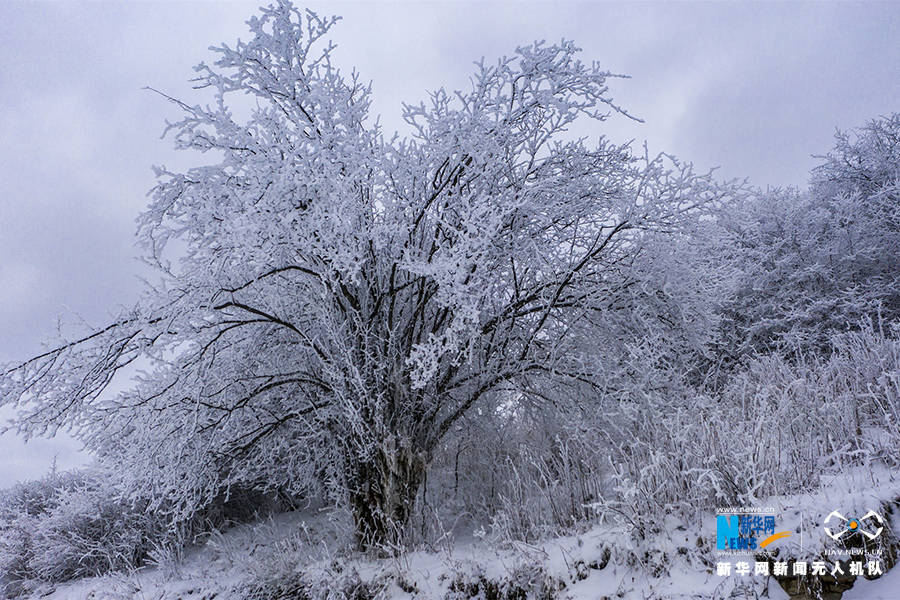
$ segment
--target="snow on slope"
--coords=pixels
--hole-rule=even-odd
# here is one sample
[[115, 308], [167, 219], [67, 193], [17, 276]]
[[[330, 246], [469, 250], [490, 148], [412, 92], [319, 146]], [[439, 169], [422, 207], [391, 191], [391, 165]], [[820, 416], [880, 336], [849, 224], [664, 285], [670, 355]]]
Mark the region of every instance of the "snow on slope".
[[[398, 559], [369, 559], [357, 557], [328, 557], [326, 549], [320, 547], [318, 563], [315, 558], [316, 543], [308, 547], [309, 563], [298, 559], [303, 553], [296, 544], [295, 532], [305, 524], [309, 532], [324, 521], [321, 515], [303, 513], [285, 515], [262, 525], [237, 527], [190, 551], [178, 566], [146, 568], [132, 573], [90, 579], [59, 586], [45, 598], [49, 600], [213, 600], [241, 600], [240, 584], [245, 577], [267, 567], [286, 568], [282, 565], [273, 565], [272, 547], [289, 561], [297, 559], [297, 568], [308, 568], [338, 560], [345, 570], [355, 569], [365, 581], [387, 576], [414, 585], [416, 592], [403, 592], [395, 582], [385, 591], [384, 598], [393, 600], [438, 599], [446, 596], [451, 582], [461, 574], [501, 580], [524, 568], [541, 566], [547, 574], [566, 583], [558, 598], [576, 600], [596, 600], [600, 598], [663, 598], [677, 600], [729, 597], [739, 582], [715, 576], [709, 569], [680, 558], [672, 560], [668, 574], [657, 577], [648, 574], [647, 566], [632, 561], [638, 554], [630, 554], [622, 532], [604, 527], [597, 527], [577, 536], [566, 536], [534, 545], [519, 543], [502, 546], [474, 538], [435, 552], [415, 552]], [[671, 547], [675, 557], [679, 548], [697, 538], [693, 532], [682, 531], [660, 542], [660, 547]], [[788, 597], [775, 585], [771, 585], [770, 598]], [[601, 570], [605, 548], [614, 548], [608, 563]], [[752, 584], [758, 590], [766, 585], [761, 579]]]
[[[765, 590], [771, 599], [789, 598], [773, 579], [761, 576], [723, 577], [714, 573], [715, 514], [704, 510], [693, 523], [680, 523], [671, 516], [665, 517], [661, 532], [638, 545], [621, 525], [597, 525], [584, 532], [531, 544], [516, 542], [500, 544], [477, 535], [427, 551], [416, 551], [394, 559], [373, 559], [349, 552], [350, 533], [344, 515], [319, 509], [285, 514], [255, 525], [244, 525], [211, 537], [187, 551], [181, 561], [122, 574], [70, 583], [38, 594], [49, 600], [244, 600], [242, 584], [250, 579], [288, 578], [300, 571], [321, 573], [325, 583], [336, 573], [357, 572], [363, 581], [384, 580], [386, 587], [379, 598], [400, 600], [444, 598], [454, 581], [503, 580], [541, 579], [565, 586], [557, 595], [562, 600], [598, 600], [604, 598], [675, 600], [755, 598]], [[798, 535], [788, 548], [792, 557], [816, 557], [830, 541], [822, 532], [821, 522], [830, 511], [838, 508], [848, 513], [895, 502], [900, 495], [900, 483], [895, 473], [866, 470], [823, 481], [824, 489], [819, 493], [761, 500], [760, 505], [773, 506], [784, 514], [802, 514], [805, 532], [801, 548]], [[900, 568], [875, 581], [859, 579], [843, 600], [883, 600], [900, 598]]]

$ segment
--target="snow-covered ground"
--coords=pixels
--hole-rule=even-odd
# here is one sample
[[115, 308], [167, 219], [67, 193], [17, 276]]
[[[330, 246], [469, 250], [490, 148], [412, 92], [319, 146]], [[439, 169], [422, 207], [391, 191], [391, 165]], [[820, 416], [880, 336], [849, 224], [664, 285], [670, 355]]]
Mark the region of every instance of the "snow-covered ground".
[[[340, 561], [345, 571], [355, 569], [364, 580], [384, 579], [390, 581], [382, 597], [394, 600], [444, 598], [454, 578], [475, 581], [482, 574], [486, 579], [501, 581], [524, 569], [541, 566], [545, 574], [566, 583], [558, 598], [576, 600], [595, 600], [601, 598], [656, 598], [691, 599], [728, 597], [737, 582], [718, 577], [709, 570], [683, 561], [673, 561], [669, 576], [653, 577], [638, 563], [628, 564], [624, 556], [617, 557], [615, 550], [607, 565], [600, 569], [605, 549], [621, 541], [619, 533], [598, 527], [578, 536], [566, 536], [535, 545], [519, 543], [503, 546], [474, 538], [435, 552], [419, 551], [398, 559], [320, 558], [318, 563], [298, 561], [297, 568], [326, 568], [334, 560]], [[267, 543], [277, 547], [293, 537], [291, 531], [305, 524], [310, 528], [322, 523], [321, 516], [306, 513], [285, 515], [263, 525], [238, 527], [188, 552], [181, 564], [170, 568], [152, 567], [131, 573], [88, 579], [58, 586], [50, 593], [48, 589], [38, 594], [49, 600], [116, 600], [125, 598], [162, 600], [191, 599], [241, 600], [240, 585], [248, 575], [266, 566], [260, 563], [275, 560], [268, 551]], [[412, 585], [415, 591], [403, 591], [399, 584], [401, 578], [407, 588]], [[294, 558], [300, 556], [295, 546], [289, 553]], [[781, 590], [771, 585], [774, 599]]]
[[[37, 595], [52, 600], [189, 600], [244, 600], [247, 581], [286, 580], [299, 572], [314, 573], [325, 583], [339, 574], [357, 573], [362, 581], [381, 581], [384, 588], [377, 597], [391, 600], [444, 599], [453, 588], [483, 580], [552, 587], [560, 600], [595, 600], [606, 598], [669, 600], [755, 598], [766, 589], [768, 599], [789, 598], [772, 578], [751, 575], [723, 577], [715, 573], [715, 518], [712, 513], [700, 515], [692, 525], [666, 517], [662, 532], [637, 545], [622, 526], [601, 523], [577, 535], [564, 536], [533, 544], [502, 542], [478, 534], [397, 558], [377, 559], [348, 552], [349, 534], [345, 516], [322, 508], [278, 515], [254, 525], [242, 525], [199, 541], [177, 561], [160, 560], [158, 565], [123, 574], [87, 579], [39, 591]], [[840, 509], [853, 515], [869, 508], [895, 505], [900, 493], [900, 485], [894, 472], [865, 470], [825, 481], [819, 494], [770, 498], [759, 502], [759, 506], [771, 506], [786, 520], [802, 518], [805, 536], [793, 536], [783, 548], [791, 557], [811, 559], [820, 555], [831, 541], [822, 531], [821, 522], [831, 510]], [[900, 569], [894, 569], [875, 581], [859, 578], [843, 600], [896, 600], [900, 595]], [[892, 535], [900, 534], [894, 519]]]
[[[751, 598], [767, 589], [769, 599], [789, 598], [773, 580], [751, 577], [743, 579], [720, 577], [695, 565], [675, 562], [669, 576], [653, 577], [638, 566], [612, 562], [604, 570], [592, 569], [587, 560], [582, 568], [579, 562], [597, 554], [607, 536], [603, 532], [592, 531], [582, 536], [562, 538], [533, 547], [522, 547], [499, 551], [472, 544], [464, 545], [446, 553], [418, 552], [399, 560], [359, 560], [351, 562], [363, 578], [395, 575], [402, 572], [404, 581], [415, 586], [415, 592], [404, 592], [396, 583], [390, 584], [383, 597], [394, 600], [444, 598], [453, 575], [460, 572], [502, 579], [524, 564], [543, 565], [547, 573], [558, 577], [567, 584], [558, 596], [562, 599], [581, 600], [597, 600], [603, 598], [688, 600], [745, 597], [740, 591], [745, 588]], [[116, 600], [125, 598], [162, 600], [193, 599], [242, 600], [239, 590], [246, 573], [242, 566], [234, 563], [235, 555], [226, 559], [206, 547], [197, 551], [173, 572], [157, 568], [147, 568], [134, 573], [87, 579], [58, 586], [50, 594], [46, 589], [41, 595], [49, 600]], [[859, 580], [844, 596], [844, 600], [897, 600], [900, 587], [900, 569], [895, 569], [876, 581]], [[233, 540], [247, 532], [231, 532], [225, 538]], [[579, 579], [578, 572], [583, 570], [587, 577]]]

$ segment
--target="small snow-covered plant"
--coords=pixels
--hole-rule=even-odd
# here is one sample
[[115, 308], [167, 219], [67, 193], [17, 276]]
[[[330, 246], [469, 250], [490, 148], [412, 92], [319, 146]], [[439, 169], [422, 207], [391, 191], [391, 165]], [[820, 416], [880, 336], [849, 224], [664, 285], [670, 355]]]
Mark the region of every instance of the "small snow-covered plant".
[[[239, 551], [233, 553], [237, 558], [244, 557], [243, 563], [238, 565], [249, 574], [249, 580], [255, 582], [277, 581], [283, 577], [291, 577], [301, 572], [305, 566], [313, 564], [333, 565], [344, 561], [353, 544], [352, 520], [346, 512], [329, 510], [308, 521], [304, 520], [296, 526], [286, 528], [283, 523], [273, 519], [254, 525], [252, 539], [266, 539], [266, 544], [254, 544], [249, 559]], [[223, 544], [212, 539], [213, 547], [222, 548]], [[234, 544], [233, 540], [225, 543], [225, 547]]]
[[184, 529], [179, 527], [163, 539], [150, 540], [145, 562], [154, 567], [165, 577], [170, 579], [177, 577], [180, 573], [180, 568], [184, 557], [185, 539]]
[[[187, 522], [174, 522], [163, 512], [152, 510], [146, 498], [123, 496], [118, 480], [102, 469], [89, 468], [70, 472], [52, 473], [40, 480], [25, 482], [0, 492], [0, 581], [9, 593], [20, 593], [42, 585], [137, 568], [146, 564], [154, 565], [169, 573], [177, 572], [185, 547], [213, 528], [226, 528], [241, 520], [249, 520], [272, 509], [271, 496], [236, 489], [229, 498], [222, 495]], [[247, 507], [251, 499], [257, 504], [251, 513]]]

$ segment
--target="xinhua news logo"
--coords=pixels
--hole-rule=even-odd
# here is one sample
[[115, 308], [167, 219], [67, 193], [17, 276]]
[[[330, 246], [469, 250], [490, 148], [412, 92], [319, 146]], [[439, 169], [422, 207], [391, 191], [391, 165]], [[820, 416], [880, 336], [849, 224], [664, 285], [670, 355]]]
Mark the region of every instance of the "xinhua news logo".
[[716, 550], [731, 551], [753, 551], [763, 549], [780, 539], [790, 536], [791, 531], [777, 531], [778, 522], [775, 515], [769, 514], [735, 513], [726, 513], [716, 515]]

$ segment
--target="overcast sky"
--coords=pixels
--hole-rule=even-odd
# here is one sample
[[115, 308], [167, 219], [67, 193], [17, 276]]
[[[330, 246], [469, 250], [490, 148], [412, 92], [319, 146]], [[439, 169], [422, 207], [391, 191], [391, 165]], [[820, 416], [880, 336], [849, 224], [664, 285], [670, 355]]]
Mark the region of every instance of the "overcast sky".
[[[900, 110], [900, 3], [778, 4], [372, 3], [307, 3], [316, 11], [345, 17], [334, 31], [340, 65], [353, 66], [374, 83], [376, 109], [388, 130], [399, 128], [400, 102], [424, 99], [426, 89], [464, 87], [474, 59], [495, 58], [535, 39], [573, 38], [584, 50], [584, 58], [633, 78], [610, 83], [614, 99], [646, 122], [608, 121], [607, 133], [614, 141], [647, 140], [652, 150], [667, 150], [704, 168], [719, 166], [724, 177], [748, 177], [754, 185], [804, 186], [815, 154], [828, 150], [835, 127], [851, 128], [874, 116]], [[58, 316], [78, 314], [94, 325], [104, 322], [119, 305], [132, 303], [139, 287], [133, 242], [134, 222], [153, 183], [151, 164], [188, 167], [187, 157], [174, 156], [169, 140], [159, 140], [165, 117], [174, 118], [173, 107], [142, 87], [150, 86], [193, 102], [188, 80], [194, 63], [209, 58], [208, 45], [247, 36], [244, 22], [260, 3], [18, 3], [0, 2], [0, 364], [32, 355], [54, 331]], [[55, 453], [62, 468], [82, 461], [71, 439], [24, 444], [9, 434], [0, 438], [0, 486], [45, 473]]]

